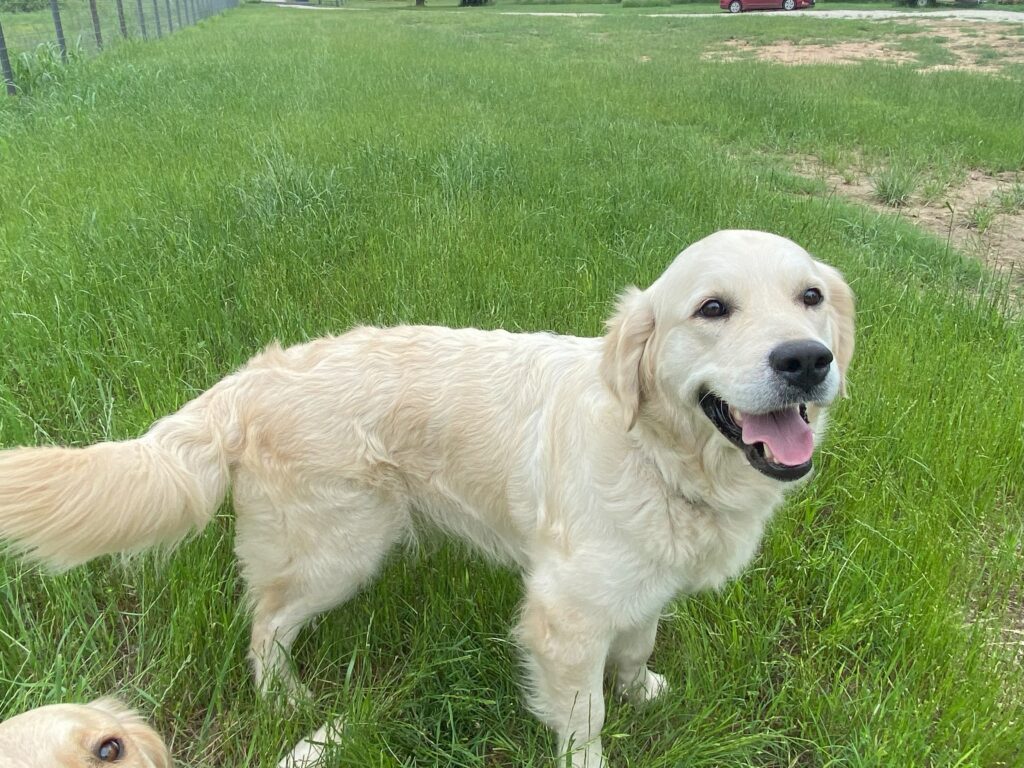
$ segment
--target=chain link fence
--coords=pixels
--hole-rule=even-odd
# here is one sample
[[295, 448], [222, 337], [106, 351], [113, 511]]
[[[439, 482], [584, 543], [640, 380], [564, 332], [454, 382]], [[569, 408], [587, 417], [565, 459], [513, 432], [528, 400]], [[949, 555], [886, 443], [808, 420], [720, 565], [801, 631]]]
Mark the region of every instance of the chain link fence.
[[55, 68], [81, 56], [90, 55], [126, 39], [157, 39], [239, 4], [239, 0], [0, 0], [0, 71], [8, 94], [15, 95], [47, 77]]

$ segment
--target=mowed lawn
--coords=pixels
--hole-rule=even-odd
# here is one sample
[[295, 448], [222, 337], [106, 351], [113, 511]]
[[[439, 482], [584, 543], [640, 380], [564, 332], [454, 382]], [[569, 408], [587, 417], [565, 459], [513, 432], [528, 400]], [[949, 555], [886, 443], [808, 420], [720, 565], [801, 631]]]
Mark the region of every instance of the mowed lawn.
[[[674, 685], [668, 697], [645, 709], [612, 704], [605, 733], [612, 766], [1017, 766], [1024, 752], [1022, 492], [1024, 488], [1024, 351], [1019, 307], [976, 265], [899, 218], [855, 207], [786, 171], [792, 154], [859, 157], [920, 168], [1011, 170], [1024, 168], [1024, 86], [1019, 78], [876, 65], [803, 67], [703, 61], [700, 53], [728, 36], [765, 35], [765, 18], [691, 20], [638, 18], [542, 19], [472, 10], [293, 11], [249, 5], [158, 42], [130, 44], [58, 72], [58, 80], [0, 105], [0, 444], [76, 444], [137, 435], [275, 339], [293, 343], [360, 324], [430, 323], [598, 335], [620, 288], [648, 284], [684, 245], [721, 227], [760, 228], [787, 235], [845, 272], [859, 298], [859, 335], [848, 399], [838, 405], [816, 477], [777, 516], [751, 569], [720, 593], [683, 598], [668, 606], [653, 663]], [[331, 716], [344, 715], [348, 734], [331, 766], [543, 766], [553, 748], [547, 732], [521, 707], [513, 626], [520, 594], [517, 575], [429, 537], [353, 602], [326, 615], [299, 638], [295, 662], [315, 697], [295, 710], [255, 695], [247, 666], [248, 620], [231, 548], [233, 521], [227, 505], [213, 526], [170, 556], [104, 561], [55, 577], [0, 558], [0, 719], [37, 705], [119, 693], [154, 719], [183, 766], [274, 766], [287, 746]], [[869, 36], [880, 25], [772, 19], [772, 35]]]

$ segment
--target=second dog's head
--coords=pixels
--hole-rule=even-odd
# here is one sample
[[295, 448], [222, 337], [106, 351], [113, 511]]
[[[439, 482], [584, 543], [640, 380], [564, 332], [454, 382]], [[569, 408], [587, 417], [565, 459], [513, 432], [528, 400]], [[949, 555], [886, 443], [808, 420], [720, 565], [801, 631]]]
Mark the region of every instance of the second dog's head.
[[134, 712], [113, 699], [102, 699], [85, 705], [61, 704], [37, 708], [0, 723], [0, 764], [6, 768], [98, 768], [109, 765], [125, 768], [170, 768], [172, 764], [169, 752], [160, 737]]

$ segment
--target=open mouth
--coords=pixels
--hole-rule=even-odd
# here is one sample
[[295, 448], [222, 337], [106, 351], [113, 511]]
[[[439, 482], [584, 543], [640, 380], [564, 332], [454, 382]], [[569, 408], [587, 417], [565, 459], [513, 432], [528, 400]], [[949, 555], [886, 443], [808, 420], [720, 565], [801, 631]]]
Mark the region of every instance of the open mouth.
[[774, 479], [782, 481], [794, 481], [804, 476], [812, 469], [813, 433], [810, 428], [805, 404], [801, 403], [764, 414], [750, 414], [742, 412], [708, 391], [702, 391], [698, 400], [708, 418], [725, 437], [742, 451], [753, 468]]

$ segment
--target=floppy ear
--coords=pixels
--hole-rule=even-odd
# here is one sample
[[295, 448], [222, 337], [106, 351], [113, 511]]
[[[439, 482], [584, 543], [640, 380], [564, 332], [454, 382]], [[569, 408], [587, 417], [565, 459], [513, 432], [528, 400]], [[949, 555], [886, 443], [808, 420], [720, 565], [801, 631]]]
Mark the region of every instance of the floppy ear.
[[161, 737], [135, 712], [116, 699], [106, 698], [89, 703], [89, 707], [103, 711], [117, 719], [120, 733], [130, 750], [128, 757], [141, 755], [144, 760], [125, 764], [147, 768], [172, 768], [171, 756]]
[[654, 330], [654, 313], [648, 296], [633, 286], [620, 295], [615, 313], [607, 322], [607, 330], [604, 340], [601, 374], [604, 381], [619, 402], [627, 432], [636, 424], [644, 388], [649, 385], [650, 371], [642, 369], [645, 348]]
[[819, 262], [819, 267], [824, 275], [830, 316], [830, 321], [833, 340], [833, 353], [840, 375], [840, 394], [847, 396], [846, 374], [853, 354], [855, 341], [854, 326], [855, 311], [853, 293], [838, 270]]

